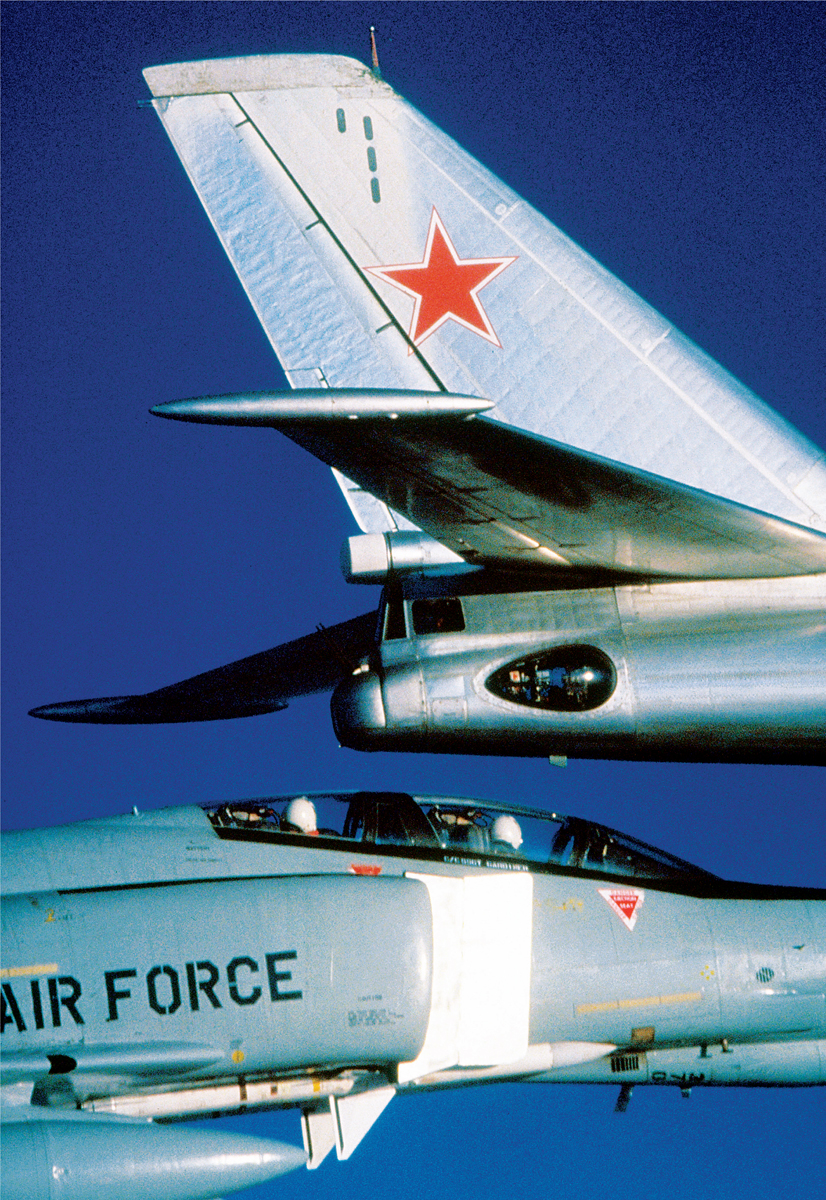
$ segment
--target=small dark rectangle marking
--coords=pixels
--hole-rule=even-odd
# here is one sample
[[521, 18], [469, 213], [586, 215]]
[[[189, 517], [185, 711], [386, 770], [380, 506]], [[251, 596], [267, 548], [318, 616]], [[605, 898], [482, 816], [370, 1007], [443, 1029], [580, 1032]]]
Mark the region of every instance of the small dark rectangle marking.
[[620, 1073], [630, 1071], [637, 1071], [639, 1068], [639, 1058], [641, 1057], [637, 1054], [625, 1054], [611, 1056], [611, 1069], [612, 1073]]

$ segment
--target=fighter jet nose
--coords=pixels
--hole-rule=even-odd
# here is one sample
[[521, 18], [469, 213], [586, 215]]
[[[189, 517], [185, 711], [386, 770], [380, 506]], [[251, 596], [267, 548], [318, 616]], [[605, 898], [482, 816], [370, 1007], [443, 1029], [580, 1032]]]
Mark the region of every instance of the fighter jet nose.
[[29, 710], [29, 715], [42, 719], [69, 722], [108, 723], [114, 721], [131, 706], [135, 698], [131, 696], [119, 696], [80, 700], [44, 705]]
[[384, 731], [387, 725], [380, 680], [376, 674], [369, 672], [347, 677], [338, 684], [331, 698], [331, 712], [334, 731], [341, 745], [356, 749], [371, 749], [373, 736]]

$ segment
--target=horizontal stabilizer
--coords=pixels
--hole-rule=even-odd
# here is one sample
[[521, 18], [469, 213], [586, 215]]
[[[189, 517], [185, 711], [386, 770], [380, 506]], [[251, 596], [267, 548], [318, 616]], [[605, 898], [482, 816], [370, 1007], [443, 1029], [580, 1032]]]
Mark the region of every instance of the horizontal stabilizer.
[[499, 569], [592, 570], [653, 579], [709, 579], [796, 576], [826, 571], [826, 534], [627, 465], [522, 430], [482, 414], [470, 420], [314, 423], [294, 422], [282, 430], [292, 439], [469, 562]]
[[[707, 579], [795, 576], [826, 571], [826, 535], [778, 517], [511, 426], [486, 415], [459, 418], [443, 411], [439, 420], [418, 417], [413, 407], [407, 420], [383, 420], [364, 410], [362, 420], [317, 420], [294, 416], [264, 420], [263, 408], [293, 413], [289, 398], [270, 395], [253, 423], [278, 425], [286, 435], [469, 563], [504, 570], [539, 570], [556, 574], [562, 569], [613, 573], [621, 577]], [[231, 396], [162, 406], [152, 411], [190, 419], [233, 423]], [[315, 398], [329, 409], [336, 391], [291, 393]], [[387, 393], [399, 406], [404, 393]], [[441, 403], [468, 398], [436, 396]]]
[[180, 420], [207, 423], [275, 426], [295, 421], [381, 419], [470, 416], [491, 409], [494, 405], [492, 401], [472, 396], [454, 395], [431, 391], [403, 391], [383, 389], [333, 389], [327, 388], [212, 396], [174, 401], [156, 406], [151, 410], [154, 415]]
[[145, 724], [216, 720], [264, 714], [285, 708], [288, 699], [331, 689], [356, 666], [373, 645], [376, 625], [376, 613], [370, 612], [271, 649], [146, 694], [72, 701], [47, 705], [32, 710], [30, 715], [50, 720], [104, 724]]

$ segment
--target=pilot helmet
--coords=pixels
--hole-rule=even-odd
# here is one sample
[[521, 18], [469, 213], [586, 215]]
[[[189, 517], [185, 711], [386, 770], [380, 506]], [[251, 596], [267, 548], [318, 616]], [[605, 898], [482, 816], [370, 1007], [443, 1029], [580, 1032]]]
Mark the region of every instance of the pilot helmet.
[[296, 797], [289, 802], [284, 813], [284, 818], [286, 822], [308, 835], [317, 832], [317, 818], [314, 804], [305, 797]]
[[491, 839], [493, 843], [500, 842], [510, 845], [514, 850], [518, 850], [523, 841], [520, 825], [512, 816], [503, 814], [495, 819], [491, 828]]

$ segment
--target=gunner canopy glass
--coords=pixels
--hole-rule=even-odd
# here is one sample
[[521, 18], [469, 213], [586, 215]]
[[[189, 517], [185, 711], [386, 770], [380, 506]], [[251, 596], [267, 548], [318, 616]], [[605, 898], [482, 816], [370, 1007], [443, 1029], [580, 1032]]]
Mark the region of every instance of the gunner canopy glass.
[[486, 684], [487, 688], [497, 696], [521, 705], [561, 712], [578, 712], [593, 709], [604, 703], [615, 690], [617, 678], [613, 663], [601, 650], [589, 645], [575, 645], [554, 648], [545, 652], [518, 659], [500, 668], [489, 677]]

